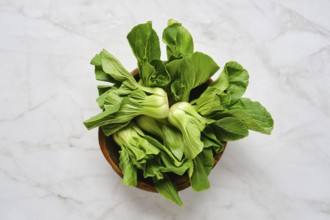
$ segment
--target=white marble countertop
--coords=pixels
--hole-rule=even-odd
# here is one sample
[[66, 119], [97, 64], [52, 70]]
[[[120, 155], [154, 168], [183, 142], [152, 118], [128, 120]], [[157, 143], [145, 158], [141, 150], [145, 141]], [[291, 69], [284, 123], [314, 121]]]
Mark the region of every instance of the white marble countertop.
[[[251, 1], [173, 1], [144, 1], [74, 0], [66, 1], [0, 0], [0, 220], [55, 220], [59, 219], [78, 220], [174, 219], [207, 220], [219, 219], [238, 220], [286, 220], [299, 219], [330, 220], [330, 99], [330, 2], [326, 0]], [[99, 111], [95, 101], [97, 94], [93, 68], [89, 63], [92, 56], [104, 48], [117, 56], [128, 69], [135, 69], [136, 63], [125, 36], [134, 25], [151, 20], [159, 35], [170, 17], [184, 23], [194, 37], [196, 50], [209, 54], [222, 68], [226, 61], [237, 60], [250, 72], [250, 83], [246, 95], [263, 103], [273, 115], [275, 122], [274, 134], [267, 136], [252, 132], [248, 138], [229, 144], [223, 157], [210, 176], [211, 189], [198, 193], [188, 189], [180, 193], [186, 206], [178, 207], [158, 195], [122, 185], [120, 179], [105, 160], [98, 146], [97, 130], [88, 132], [81, 123]]]

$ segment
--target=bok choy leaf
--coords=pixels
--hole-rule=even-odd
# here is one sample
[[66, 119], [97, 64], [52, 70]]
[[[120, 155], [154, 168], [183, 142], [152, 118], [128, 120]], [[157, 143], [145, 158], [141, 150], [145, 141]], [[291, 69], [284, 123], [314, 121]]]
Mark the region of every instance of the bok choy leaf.
[[109, 104], [115, 104], [108, 108], [107, 108], [101, 113], [91, 118], [84, 122], [85, 126], [89, 129], [102, 126], [101, 127], [109, 125], [106, 129], [103, 129], [104, 133], [108, 136], [112, 134], [124, 126], [135, 117], [139, 115], [147, 115], [156, 118], [166, 118], [169, 112], [168, 102], [166, 93], [163, 89], [159, 88], [147, 88], [139, 87], [141, 88], [131, 91], [128, 96], [113, 98], [118, 96], [111, 96], [111, 100], [114, 101]]
[[180, 206], [183, 206], [183, 203], [174, 185], [169, 178], [165, 175], [164, 174], [164, 178], [160, 180], [156, 179], [158, 178], [153, 178], [153, 182], [158, 192], [166, 198]]
[[168, 60], [178, 59], [192, 54], [194, 50], [193, 38], [192, 37], [188, 30], [180, 23], [172, 19], [168, 21], [168, 26], [164, 29], [162, 38], [164, 43], [168, 46], [166, 48], [167, 52], [167, 56]]
[[211, 121], [199, 115], [192, 105], [186, 102], [180, 102], [171, 106], [168, 117], [170, 123], [181, 131], [183, 138], [183, 151], [185, 156], [189, 159], [194, 159], [202, 150], [204, 145], [201, 139], [201, 133], [204, 129], [207, 124], [211, 123]]
[[207, 55], [200, 52], [196, 52], [191, 55], [182, 59], [172, 61], [165, 66], [167, 70], [170, 75], [172, 81], [170, 89], [171, 91], [171, 98], [176, 102], [184, 101], [188, 103], [191, 90], [196, 87], [207, 82], [207, 81], [219, 68], [212, 58]]

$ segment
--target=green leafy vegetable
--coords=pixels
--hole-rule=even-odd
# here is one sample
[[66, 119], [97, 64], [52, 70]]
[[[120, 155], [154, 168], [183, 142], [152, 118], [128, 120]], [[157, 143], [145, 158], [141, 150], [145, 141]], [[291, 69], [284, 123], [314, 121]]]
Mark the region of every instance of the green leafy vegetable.
[[[119, 129], [123, 127], [131, 120], [135, 117], [139, 115], [147, 115], [156, 118], [166, 118], [169, 112], [167, 96], [165, 91], [160, 88], [146, 88], [140, 87], [140, 89], [132, 90], [130, 94], [126, 96], [122, 97], [118, 96], [109, 96], [112, 101], [108, 103], [112, 104], [109, 108], [105, 108], [103, 112], [95, 116], [84, 122], [85, 126], [89, 129], [102, 126], [111, 125], [111, 129], [103, 129], [106, 135], [111, 135]], [[110, 95], [113, 93], [108, 93]], [[116, 91], [120, 92], [119, 90]]]
[[160, 86], [166, 86], [170, 81], [168, 73], [166, 71], [163, 63], [160, 59], [161, 52], [160, 51], [159, 39], [157, 34], [152, 27], [152, 22], [146, 22], [148, 23], [138, 25], [132, 29], [127, 36], [127, 38], [134, 54], [138, 62], [138, 66], [140, 70], [140, 76], [144, 85], [153, 87]]
[[176, 203], [177, 205], [182, 206], [183, 206], [183, 203], [179, 196], [177, 191], [175, 187], [168, 177], [166, 176], [164, 176], [164, 178], [160, 180], [156, 179], [158, 178], [153, 178], [153, 182], [157, 191], [161, 194], [166, 198]]
[[138, 61], [139, 66], [145, 62], [147, 61], [150, 62], [153, 60], [159, 60], [161, 54], [160, 50], [159, 39], [156, 32], [153, 30], [151, 21], [149, 21], [149, 22], [135, 26], [129, 33], [127, 36], [127, 38], [134, 54]]
[[136, 126], [133, 124], [129, 124], [131, 125], [127, 126], [114, 134], [113, 137], [116, 142], [122, 149], [126, 149], [130, 157], [130, 158], [135, 164], [144, 162], [144, 160], [152, 155], [156, 155], [159, 154], [160, 150], [158, 147], [152, 144], [147, 140], [143, 137], [145, 136], [141, 129], [140, 129]]
[[122, 181], [125, 185], [132, 186], [136, 186], [137, 184], [137, 172], [136, 168], [131, 161], [127, 151], [125, 148], [124, 148], [119, 151], [120, 157], [119, 156], [120, 161], [119, 166], [122, 171], [123, 175], [123, 181]]
[[205, 127], [210, 121], [203, 117], [199, 115], [193, 107], [193, 106], [186, 102], [180, 102], [171, 106], [170, 111], [168, 117], [169, 122], [181, 131], [183, 138], [183, 151], [186, 157], [190, 159], [194, 159], [202, 150], [204, 145], [201, 139], [201, 131], [203, 131]]
[[184, 175], [188, 178], [194, 191], [200, 191], [208, 189], [211, 184], [208, 178], [214, 165], [214, 158], [224, 151], [227, 141], [239, 140], [247, 136], [251, 130], [266, 134], [270, 134], [274, 126], [274, 122], [269, 112], [259, 103], [243, 97], [249, 82], [248, 72], [238, 63], [234, 61], [226, 63], [220, 75], [213, 83], [209, 80], [220, 68], [211, 57], [201, 52], [194, 52], [193, 38], [187, 29], [180, 23], [170, 18], [167, 27], [163, 30], [162, 39], [166, 46], [167, 60], [161, 60], [161, 54], [158, 35], [152, 27], [151, 21], [136, 26], [128, 33], [127, 38], [133, 53], [136, 58], [139, 72], [134, 78], [112, 54], [104, 50], [94, 56], [90, 63], [95, 66], [95, 78], [108, 84], [98, 86], [99, 97], [95, 100], [102, 111], [84, 122], [85, 127], [89, 129], [100, 127], [106, 136], [111, 136], [119, 148], [119, 167], [123, 174], [123, 184], [135, 187], [142, 178], [147, 179], [153, 183], [156, 189], [161, 195], [180, 206], [183, 205], [176, 187], [177, 182], [173, 178]]
[[130, 88], [134, 88], [135, 83], [136, 83], [134, 78], [122, 65], [114, 56], [105, 50], [103, 49], [99, 54], [95, 55], [95, 57], [91, 60], [91, 64], [95, 66], [95, 72], [96, 78], [97, 80], [106, 81], [114, 83], [123, 83], [125, 82]]
[[133, 123], [115, 133], [113, 137], [117, 144], [121, 147], [120, 156], [120, 167], [123, 172], [123, 184], [134, 186], [137, 184], [137, 174], [136, 168], [142, 169], [144, 178], [152, 177], [158, 191], [167, 198], [179, 204], [182, 203], [174, 186], [165, 173], [172, 172], [182, 176], [190, 166], [189, 160], [185, 160], [180, 163], [181, 164], [176, 166], [174, 162], [175, 158], [169, 156], [167, 149], [155, 139], [149, 136], [144, 134], [142, 130]]
[[241, 139], [247, 136], [248, 136], [248, 129], [243, 121], [237, 118], [233, 117], [226, 117], [220, 119], [212, 124], [212, 126], [222, 141], [232, 141]]
[[225, 115], [230, 115], [235, 117], [238, 118], [244, 122], [248, 129], [256, 131], [265, 134], [270, 134], [273, 128], [274, 124], [272, 117], [265, 107], [262, 106], [259, 102], [253, 101], [247, 98], [240, 98], [235, 104], [230, 107], [225, 111], [221, 112], [219, 112], [217, 117], [220, 118], [224, 116]]
[[162, 38], [164, 43], [168, 46], [166, 47], [167, 51], [167, 54], [168, 60], [176, 59], [180, 58], [185, 57], [192, 54], [194, 50], [193, 38], [192, 37], [188, 30], [175, 20], [171, 19], [168, 23], [168, 26], [164, 29]]
[[211, 170], [214, 163], [213, 154], [211, 149], [205, 149], [194, 159], [193, 160], [193, 167], [192, 165], [189, 171], [189, 176], [190, 180], [193, 190], [198, 191], [202, 191], [207, 189], [210, 187], [210, 183], [208, 179], [208, 176]]
[[154, 60], [149, 63], [150, 62], [145, 62], [141, 65], [140, 69], [141, 71], [140, 75], [142, 79], [143, 85], [153, 87], [166, 87], [170, 82], [170, 77], [165, 67], [164, 63], [160, 60]]
[[224, 72], [224, 76], [227, 76], [229, 82], [228, 86], [225, 91], [226, 94], [230, 94], [231, 98], [231, 104], [235, 103], [245, 92], [248, 85], [249, 76], [247, 71], [239, 64], [236, 62], [233, 61], [226, 63], [223, 72]]
[[202, 84], [206, 83], [209, 78], [219, 69], [219, 66], [215, 63], [213, 59], [207, 55], [200, 52], [196, 52], [189, 56], [182, 59], [175, 60], [167, 64], [166, 68], [170, 75], [172, 80], [171, 89], [172, 95], [173, 100], [177, 102], [182, 101], [189, 101], [189, 96], [192, 89]]
[[241, 65], [236, 62], [231, 61], [231, 62], [226, 63], [224, 69], [219, 76], [217, 80], [211, 83], [208, 87], [198, 99], [193, 101], [196, 105], [197, 111], [204, 116], [208, 116], [215, 112], [220, 111], [226, 108], [234, 103], [244, 94], [248, 84], [249, 77], [248, 73]]
[[202, 132], [202, 134], [201, 139], [204, 145], [204, 149], [207, 148], [208, 148], [212, 149], [215, 153], [216, 154], [223, 152], [224, 148], [224, 144], [223, 144], [221, 139], [220, 141], [216, 134], [219, 134], [209, 125], [205, 127], [205, 128]]
[[163, 140], [163, 143], [179, 161], [181, 161], [183, 154], [183, 139], [181, 134], [179, 130], [176, 128], [163, 121], [160, 121], [150, 117], [146, 116], [139, 116], [137, 119], [137, 123], [142, 129]]

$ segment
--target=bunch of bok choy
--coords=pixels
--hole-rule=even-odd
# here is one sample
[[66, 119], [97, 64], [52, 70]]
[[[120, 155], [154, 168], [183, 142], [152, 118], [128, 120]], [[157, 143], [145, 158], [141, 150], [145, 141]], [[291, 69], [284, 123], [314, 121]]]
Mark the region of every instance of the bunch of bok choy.
[[[166, 45], [167, 61], [161, 60], [159, 37], [153, 28], [151, 22], [137, 25], [128, 33], [127, 38], [137, 61], [139, 72], [137, 77], [133, 77], [114, 56], [105, 50], [95, 55], [91, 62], [95, 67], [95, 76], [97, 80], [104, 81], [109, 84], [98, 86], [99, 95], [97, 102], [102, 112], [84, 122], [85, 126], [89, 129], [100, 127], [106, 136], [111, 136], [120, 148], [119, 166], [123, 174], [123, 183], [130, 186], [136, 186], [138, 181], [137, 172], [142, 172], [144, 178], [150, 178], [153, 182], [155, 187], [160, 194], [179, 205], [183, 204], [180, 198], [175, 185], [170, 178], [171, 174], [182, 175], [188, 175], [192, 189], [196, 191], [201, 191], [210, 188], [208, 177], [214, 164], [214, 156], [224, 150], [223, 142], [238, 140], [248, 136], [250, 129], [265, 134], [270, 134], [273, 128], [273, 120], [269, 112], [258, 102], [242, 97], [248, 85], [249, 79], [248, 72], [239, 64], [233, 61], [226, 63], [219, 76], [215, 81], [207, 82], [220, 68], [211, 57], [203, 53], [194, 51], [193, 39], [188, 30], [177, 21], [169, 20], [168, 25], [163, 31], [162, 40]], [[200, 92], [198, 98], [192, 95], [192, 90], [207, 86], [205, 90]]]

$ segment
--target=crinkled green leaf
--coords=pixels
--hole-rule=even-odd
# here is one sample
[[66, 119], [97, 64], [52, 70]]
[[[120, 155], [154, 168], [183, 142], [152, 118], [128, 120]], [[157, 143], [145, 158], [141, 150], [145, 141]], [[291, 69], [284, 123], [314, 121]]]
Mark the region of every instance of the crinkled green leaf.
[[232, 141], [241, 139], [249, 135], [248, 130], [248, 129], [244, 122], [241, 120], [237, 118], [233, 117], [226, 117], [220, 119], [213, 123], [211, 125], [216, 132], [217, 136], [219, 136], [221, 140], [226, 141]]
[[226, 63], [224, 68], [217, 80], [211, 83], [198, 99], [191, 102], [196, 105], [196, 108], [198, 112], [204, 116], [210, 116], [216, 113], [216, 112], [224, 110], [234, 103], [244, 94], [247, 87], [248, 83], [249, 76], [247, 71], [239, 64], [236, 62], [233, 61]]
[[162, 126], [164, 145], [167, 146], [174, 156], [175, 156], [180, 162], [183, 156], [183, 151], [184, 145], [182, 136], [180, 132], [177, 128], [164, 125], [165, 126]]
[[150, 77], [150, 85], [148, 86], [155, 87], [159, 87], [163, 88], [167, 86], [170, 82], [171, 79], [169, 74], [166, 69], [163, 61], [159, 60], [152, 60], [151, 63], [154, 66], [155, 70], [155, 74]]
[[157, 191], [163, 196], [171, 201], [175, 202], [177, 205], [182, 206], [183, 206], [183, 203], [179, 196], [178, 192], [177, 192], [176, 188], [167, 175], [164, 175], [164, 178], [160, 180], [156, 179], [158, 178], [153, 178], [153, 182]]
[[160, 167], [160, 172], [164, 173], [169, 172], [171, 172], [181, 176], [187, 171], [190, 166], [190, 160], [189, 160], [186, 158], [181, 162], [179, 166], [176, 166], [173, 162], [169, 155], [164, 153], [161, 153], [160, 156], [162, 159], [163, 165], [164, 166]]
[[203, 150], [199, 156], [201, 160], [203, 163], [204, 168], [207, 175], [209, 175], [214, 165], [214, 158], [213, 153], [211, 148], [207, 149], [203, 149]]
[[192, 89], [206, 82], [220, 67], [215, 63], [213, 59], [207, 55], [200, 52], [196, 52], [189, 56], [182, 59], [172, 61], [166, 65], [166, 68], [171, 77], [173, 84], [171, 87], [172, 93], [174, 93], [174, 101], [189, 101], [189, 96]]
[[168, 148], [173, 155], [175, 156], [177, 160], [181, 161], [183, 154], [183, 140], [181, 132], [175, 127], [169, 125], [169, 124], [162, 121], [159, 121], [153, 118], [146, 116], [139, 116], [136, 121], [139, 126], [144, 130], [157, 137], [162, 139], [163, 141], [164, 146]]
[[216, 88], [212, 88], [208, 87], [206, 91], [196, 100], [195, 100], [191, 103], [196, 103], [196, 108], [199, 113], [204, 116], [208, 116], [213, 113], [219, 111], [223, 110], [224, 108], [221, 103], [221, 98], [222, 97], [218, 96], [218, 91]]
[[[111, 109], [115, 112], [119, 111], [125, 97], [129, 96], [132, 92], [132, 91], [123, 84], [120, 88], [114, 87], [112, 89], [108, 91], [104, 94], [102, 96], [104, 95], [103, 106], [105, 110]], [[102, 99], [97, 101], [100, 103], [98, 104], [102, 104]]]
[[113, 82], [111, 83], [116, 83], [116, 82], [109, 74], [105, 73], [102, 67], [102, 58], [101, 51], [100, 53], [95, 55], [89, 63], [95, 66], [95, 76], [96, 80], [102, 81]]
[[150, 177], [154, 177], [158, 179], [163, 179], [163, 175], [161, 171], [160, 170], [163, 165], [162, 164], [161, 159], [160, 157], [156, 157], [152, 159], [146, 161], [145, 167], [143, 171], [143, 177], [146, 178]]
[[119, 60], [118, 60], [111, 54], [105, 50], [103, 49], [99, 54], [95, 55], [93, 59], [91, 60], [91, 64], [95, 66], [95, 75], [97, 80], [105, 81], [113, 83], [124, 83], [128, 85], [129, 87], [134, 88], [136, 87], [136, 82], [132, 75], [123, 67]]
[[101, 126], [100, 127], [105, 135], [108, 136], [109, 136], [115, 133], [125, 127], [130, 123], [130, 120], [126, 121], [125, 121], [118, 123], [109, 124]]
[[[106, 103], [107, 97], [104, 103], [105, 111], [85, 121], [84, 124], [86, 128], [90, 129], [103, 126], [108, 125], [106, 130], [104, 129], [106, 135], [110, 135], [114, 133], [118, 130], [116, 124], [119, 126], [123, 126], [130, 121], [135, 117], [139, 115], [147, 115], [156, 118], [166, 118], [169, 112], [168, 101], [167, 96], [165, 91], [160, 88], [145, 88], [146, 92], [141, 89], [136, 89], [131, 91], [128, 95], [124, 97], [116, 96], [111, 96], [109, 103]], [[113, 131], [109, 130], [114, 127]], [[120, 89], [116, 90], [120, 92]], [[123, 91], [127, 93], [127, 90]]]
[[227, 111], [223, 112], [228, 115], [231, 115], [237, 118], [238, 118], [244, 122], [248, 129], [256, 131], [262, 133], [266, 134], [270, 134], [272, 131], [274, 124], [274, 122], [271, 115], [264, 106], [262, 106], [259, 102], [253, 101], [247, 98], [241, 98], [232, 106]]
[[204, 145], [201, 139], [201, 132], [209, 122], [210, 123], [207, 119], [199, 115], [193, 107], [193, 106], [186, 102], [180, 102], [171, 106], [169, 114], [168, 119], [170, 123], [181, 131], [183, 138], [184, 147], [183, 150], [184, 154], [187, 158], [192, 159], [196, 157], [202, 150]]
[[114, 134], [113, 138], [118, 145], [122, 148], [124, 148], [129, 152], [130, 156], [130, 157], [135, 159], [135, 161], [140, 161], [143, 159], [151, 157], [153, 155], [157, 155], [160, 151], [157, 146], [156, 146], [152, 143], [150, 143], [148, 139], [146, 139], [144, 134], [142, 130], [139, 128], [133, 123], [131, 123], [131, 124], [122, 129]]
[[141, 64], [140, 71], [140, 76], [142, 80], [144, 86], [153, 87], [159, 87], [163, 88], [167, 86], [170, 82], [170, 77], [165, 67], [164, 63], [160, 60], [152, 60], [150, 63], [147, 61]]
[[150, 62], [155, 59], [159, 60], [160, 58], [160, 50], [159, 39], [157, 33], [153, 30], [151, 21], [148, 22], [144, 24], [140, 24], [136, 26], [131, 30], [127, 36], [129, 43], [134, 54], [138, 61], [139, 67], [146, 61]]
[[108, 95], [110, 92], [110, 90], [115, 88], [115, 86], [101, 85], [100, 85], [97, 87], [98, 89], [99, 96], [96, 100], [100, 108], [104, 110], [104, 103], [105, 99]]
[[224, 149], [224, 144], [219, 141], [217, 135], [216, 137], [216, 133], [210, 125], [208, 125], [202, 132], [202, 134], [201, 139], [204, 145], [204, 148], [208, 148], [212, 149], [215, 153], [216, 154], [217, 154], [221, 153]]
[[194, 49], [193, 39], [191, 35], [187, 29], [180, 23], [177, 22], [173, 20], [169, 20], [168, 26], [164, 29], [162, 37], [163, 42], [167, 45], [167, 54], [168, 60], [170, 60], [174, 58], [179, 58], [187, 56], [192, 54]]
[[[208, 168], [205, 167], [203, 159], [205, 159], [201, 152], [195, 159], [194, 157], [192, 165], [190, 168], [188, 173], [189, 175], [191, 185], [193, 190], [196, 191], [202, 191], [207, 189], [211, 186], [210, 185], [208, 178]], [[205, 161], [205, 163], [209, 164], [209, 161]]]
[[127, 83], [127, 85], [131, 88], [135, 88], [136, 86], [136, 82], [134, 78], [122, 65], [119, 60], [118, 60], [111, 54], [105, 50], [103, 49], [101, 52], [101, 58], [103, 71], [109, 75], [113, 78], [115, 82]]
[[179, 166], [175, 165], [169, 155], [163, 152], [160, 152], [159, 156], [152, 158], [154, 159], [147, 160], [143, 174], [145, 178], [150, 177], [157, 177], [157, 179], [161, 179], [162, 178], [164, 173], [170, 173], [168, 172], [174, 173], [181, 176], [182, 175], [187, 171], [190, 166], [190, 160], [186, 159], [181, 162]]
[[150, 136], [146, 135], [145, 138], [151, 143], [163, 152], [171, 159], [172, 163], [176, 166], [181, 166], [183, 161], [177, 159], [167, 147], [162, 144], [157, 140], [154, 138]]
[[234, 61], [232, 61], [225, 64], [224, 69], [223, 71], [227, 73], [226, 75], [228, 76], [229, 84], [228, 88], [226, 89], [226, 93], [229, 93], [231, 96], [231, 103], [235, 103], [238, 99], [242, 97], [242, 96], [245, 92], [249, 82], [249, 75], [247, 71], [238, 63]]
[[97, 87], [99, 96], [100, 96], [115, 86], [109, 85], [98, 85]]
[[96, 80], [109, 82], [113, 83], [117, 83], [110, 75], [104, 72], [102, 66], [95, 66], [95, 76]]
[[137, 184], [137, 173], [136, 166], [134, 166], [130, 160], [129, 156], [125, 148], [122, 148], [119, 152], [120, 157], [119, 158], [119, 166], [123, 174], [123, 178], [122, 182], [126, 185], [131, 186], [136, 186]]

